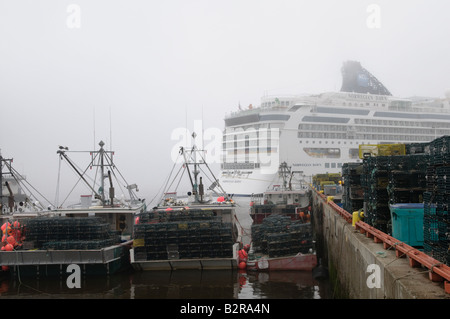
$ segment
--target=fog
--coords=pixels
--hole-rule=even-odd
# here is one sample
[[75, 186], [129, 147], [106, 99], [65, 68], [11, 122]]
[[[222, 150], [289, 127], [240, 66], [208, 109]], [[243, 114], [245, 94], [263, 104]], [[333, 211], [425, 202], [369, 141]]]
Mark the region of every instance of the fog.
[[[341, 64], [347, 60], [357, 60], [389, 89], [393, 95], [402, 97], [417, 96], [443, 97], [450, 86], [450, 49], [448, 16], [450, 5], [449, 1], [372, 1], [230, 0], [226, 1], [176, 0], [153, 1], [43, 0], [0, 0], [0, 147], [2, 156], [14, 159], [13, 166], [26, 177], [28, 181], [48, 198], [54, 201], [58, 174], [58, 145], [67, 146], [71, 150], [89, 151], [97, 149], [100, 139], [106, 143], [105, 148], [115, 150], [115, 163], [129, 183], [139, 184], [139, 196], [148, 200], [154, 197], [173, 167], [172, 153], [180, 139], [177, 128], [192, 133], [195, 121], [211, 131], [223, 131], [225, 114], [238, 110], [238, 106], [259, 105], [262, 95], [317, 93], [341, 90]], [[70, 190], [77, 178], [70, 170], [61, 173], [61, 182], [65, 191]], [[72, 153], [81, 168], [90, 162], [89, 154]], [[220, 163], [212, 164], [218, 176]], [[207, 143], [221, 143], [213, 136]]]

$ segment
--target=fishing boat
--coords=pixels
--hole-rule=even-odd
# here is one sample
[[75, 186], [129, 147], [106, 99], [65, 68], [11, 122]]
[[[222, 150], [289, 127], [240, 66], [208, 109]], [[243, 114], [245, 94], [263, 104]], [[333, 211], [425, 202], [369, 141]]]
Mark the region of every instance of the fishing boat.
[[247, 270], [312, 270], [317, 264], [317, 259], [314, 248], [311, 217], [310, 192], [301, 175], [295, 178], [296, 172], [291, 170], [291, 168], [284, 162], [280, 164], [278, 177], [274, 184], [261, 196], [253, 196], [250, 205], [250, 215], [253, 221], [251, 228], [252, 236], [252, 242], [249, 249], [246, 265]]
[[[113, 176], [116, 181], [123, 180], [122, 174], [118, 171], [113, 161], [114, 152], [103, 149], [105, 144], [101, 141], [99, 151], [90, 151], [91, 161], [87, 168], [97, 167], [96, 176], [100, 177], [91, 184], [87, 180], [86, 170], [82, 172], [68, 156], [68, 148], [61, 146], [57, 152], [61, 161], [65, 160], [87, 186], [92, 193], [87, 195], [82, 195], [80, 203], [68, 206], [56, 205], [50, 208], [46, 214], [36, 213], [31, 215], [23, 212], [12, 215], [9, 220], [2, 225], [3, 236], [15, 241], [11, 249], [5, 242], [0, 253], [0, 265], [4, 268], [21, 275], [52, 275], [64, 273], [68, 265], [75, 264], [81, 267], [84, 274], [112, 274], [129, 266], [129, 250], [131, 246], [134, 216], [138, 213], [146, 210], [145, 200], [138, 199], [134, 191], [138, 187], [134, 184], [129, 186], [126, 182], [122, 185], [128, 192], [131, 198], [116, 198], [113, 183]], [[104, 191], [106, 178], [110, 184], [108, 195]]]
[[[157, 206], [152, 209], [138, 215], [135, 221], [133, 247], [130, 251], [130, 258], [133, 268], [137, 270], [219, 269], [237, 269], [239, 259], [238, 252], [241, 246], [242, 235], [235, 212], [235, 203], [223, 189], [206, 162], [204, 150], [199, 150], [194, 144], [189, 150], [181, 146], [179, 154], [182, 163], [170, 184], [168, 179]], [[178, 188], [185, 175], [189, 178], [186, 187], [190, 190], [179, 197]], [[173, 175], [175, 168], [178, 164], [176, 160], [169, 176]], [[207, 189], [204, 180], [208, 180], [212, 183]], [[176, 185], [174, 191], [171, 185]]]
[[[131, 241], [135, 215], [146, 210], [146, 205], [145, 200], [138, 197], [136, 193], [139, 189], [136, 184], [128, 184], [119, 170], [113, 161], [114, 151], [108, 151], [104, 149], [104, 141], [99, 142], [100, 149], [96, 151], [90, 151], [91, 161], [85, 170], [81, 171], [67, 155], [68, 149], [61, 146], [57, 152], [61, 160], [65, 160], [89, 189], [91, 193], [80, 195], [80, 199], [79, 203], [65, 207], [58, 206], [54, 211], [62, 216], [73, 217], [84, 217], [91, 216], [100, 218], [110, 226], [110, 230], [117, 232], [120, 236], [122, 241]], [[86, 175], [88, 168], [92, 169], [95, 167], [99, 170], [94, 173], [100, 176], [99, 180], [94, 180], [89, 184]], [[118, 199], [116, 195], [116, 187], [114, 187], [114, 181], [122, 187], [123, 192]], [[109, 183], [108, 191], [105, 191], [108, 185]]]

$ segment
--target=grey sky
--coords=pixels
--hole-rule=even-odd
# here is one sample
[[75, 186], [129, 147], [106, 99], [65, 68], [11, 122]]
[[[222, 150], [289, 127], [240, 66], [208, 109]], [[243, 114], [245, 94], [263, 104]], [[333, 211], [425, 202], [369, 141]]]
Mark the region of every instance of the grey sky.
[[[341, 84], [340, 68], [344, 60], [357, 60], [374, 75], [396, 96], [407, 97], [412, 95], [443, 97], [446, 90], [450, 88], [450, 49], [448, 16], [450, 5], [449, 1], [340, 1], [262, 0], [218, 1], [180, 0], [148, 1], [46, 0], [12, 1], [0, 0], [0, 147], [3, 157], [14, 157], [14, 166], [26, 175], [30, 183], [54, 200], [58, 167], [57, 147], [64, 144], [73, 150], [92, 150], [102, 138], [109, 148], [111, 128], [113, 148], [116, 152], [116, 163], [129, 182], [140, 185], [139, 195], [148, 199], [154, 196], [172, 167], [170, 152], [177, 141], [171, 140], [173, 129], [188, 126], [191, 130], [194, 120], [204, 119], [204, 128], [213, 127], [223, 130], [225, 114], [237, 110], [237, 106], [259, 105], [261, 94], [294, 94], [339, 91]], [[80, 28], [71, 28], [67, 25], [69, 4], [76, 4], [80, 9]], [[380, 7], [380, 28], [368, 28], [367, 21], [372, 13], [366, 11], [371, 3]], [[66, 189], [71, 189], [75, 177], [68, 171], [62, 178], [71, 178]], [[89, 162], [89, 156], [78, 156], [81, 167]]]

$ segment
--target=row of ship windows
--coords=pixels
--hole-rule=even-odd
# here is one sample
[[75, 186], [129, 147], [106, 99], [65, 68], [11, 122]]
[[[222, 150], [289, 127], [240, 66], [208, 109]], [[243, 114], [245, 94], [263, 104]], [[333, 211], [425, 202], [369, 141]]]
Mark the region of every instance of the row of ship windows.
[[269, 130], [270, 133], [270, 129], [282, 129], [284, 125], [283, 123], [260, 123], [262, 124], [241, 125], [243, 126], [235, 127], [226, 127], [223, 132], [223, 135], [226, 135], [231, 134], [236, 132], [240, 132], [245, 133], [243, 132], [248, 131], [252, 133], [252, 134], [256, 133], [256, 134], [260, 133], [257, 131], [261, 130], [263, 134], [264, 133], [267, 134], [265, 130]]
[[398, 126], [402, 126], [421, 127], [425, 126], [435, 128], [439, 127], [443, 127], [450, 128], [450, 123], [442, 122], [430, 122], [414, 121], [392, 120], [365, 119], [355, 118], [355, 124], [374, 125]]
[[225, 149], [235, 148], [250, 147], [269, 147], [273, 145], [279, 145], [278, 141], [274, 140], [266, 140], [262, 141], [252, 140], [246, 140], [248, 141], [243, 141], [235, 143], [233, 142], [222, 143], [222, 147]]
[[299, 131], [318, 131], [325, 132], [323, 131], [342, 132], [352, 131], [359, 132], [376, 132], [389, 133], [422, 134], [431, 134], [446, 135], [450, 133], [450, 129], [424, 128], [391, 127], [369, 126], [335, 125], [324, 125], [304, 124], [300, 124], [298, 127]]
[[332, 139], [342, 139], [353, 140], [357, 139], [366, 140], [375, 140], [398, 141], [409, 141], [426, 142], [434, 139], [436, 137], [433, 135], [424, 135], [420, 136], [414, 135], [401, 135], [395, 134], [391, 135], [385, 134], [358, 134], [336, 133], [312, 132], [298, 132], [298, 138], [309, 138]]
[[[305, 147], [304, 146], [303, 151], [311, 157], [320, 158], [341, 158], [341, 149], [337, 148], [325, 148], [317, 147], [319, 148], [313, 147]], [[355, 159], [359, 157], [359, 148], [350, 148], [348, 151], [348, 157], [352, 159]]]
[[324, 167], [327, 168], [342, 168], [342, 165], [344, 164], [340, 163], [324, 163]]
[[[347, 102], [343, 102], [342, 106], [359, 106], [361, 107], [366, 106], [370, 106], [371, 104], [371, 103], [367, 102], [365, 104], [360, 102], [361, 103], [356, 102], [352, 103], [353, 102], [345, 103]], [[372, 105], [373, 106], [380, 106], [385, 107], [386, 105], [385, 103], [379, 104], [381, 103], [372, 103]]]
[[277, 101], [273, 100], [275, 101], [265, 102], [261, 103], [261, 107], [271, 107], [276, 106], [287, 107], [291, 105], [292, 104], [291, 101], [284, 101], [286, 100]]

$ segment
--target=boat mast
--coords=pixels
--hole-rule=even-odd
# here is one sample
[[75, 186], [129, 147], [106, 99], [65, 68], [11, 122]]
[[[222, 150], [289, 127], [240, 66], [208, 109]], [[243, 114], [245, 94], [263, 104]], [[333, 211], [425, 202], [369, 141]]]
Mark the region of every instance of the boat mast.
[[191, 173], [189, 167], [188, 158], [187, 160], [186, 153], [184, 147], [181, 147], [180, 150], [180, 152], [182, 152], [184, 158], [185, 166], [186, 164], [186, 169], [188, 173], [188, 175], [191, 185], [194, 196], [195, 194], [195, 188], [194, 183], [192, 179]]
[[[289, 187], [287, 187], [288, 182], [287, 179], [288, 176], [290, 172], [290, 167], [288, 167], [286, 162], [284, 162], [280, 164], [279, 170], [279, 174], [283, 181], [283, 189], [285, 190], [287, 189], [291, 190], [291, 180], [289, 180]], [[292, 176], [291, 177], [292, 179]]]
[[[2, 213], [4, 206], [4, 197], [7, 197], [3, 195], [3, 174], [9, 174], [13, 176], [14, 178], [14, 176], [10, 168], [11, 167], [10, 163], [14, 160], [12, 159], [5, 159], [0, 153], [0, 214]], [[13, 199], [14, 195], [11, 190], [10, 186], [9, 186], [7, 181], [5, 181], [5, 185], [7, 188], [10, 194], [8, 197], [8, 206], [9, 208], [13, 202]], [[9, 169], [9, 173], [3, 173], [3, 167], [5, 166]], [[9, 165], [6, 163], [9, 162]]]
[[[191, 184], [192, 192], [195, 197], [195, 202], [203, 202], [204, 186], [202, 181], [202, 177], [200, 177], [200, 185], [198, 182], [199, 169], [198, 168], [199, 164], [197, 161], [197, 152], [198, 150], [195, 144], [196, 133], [193, 131], [192, 137], [194, 140], [194, 142], [188, 158], [186, 155], [185, 149], [181, 146], [181, 151], [184, 157], [186, 167]], [[193, 177], [189, 168], [189, 165], [193, 165], [193, 172], [192, 170]], [[193, 162], [189, 163], [189, 159], [192, 159]]]
[[[98, 194], [92, 186], [87, 182], [82, 173], [79, 172], [79, 171], [71, 161], [65, 153], [65, 151], [60, 146], [60, 150], [57, 151], [57, 155], [58, 154], [66, 159], [66, 160], [69, 164], [75, 171], [85, 183], [91, 190], [95, 195], [95, 198], [101, 200], [103, 205], [104, 205], [104, 197]], [[102, 143], [104, 142], [99, 142]]]
[[196, 146], [195, 142], [196, 134], [197, 133], [193, 132], [192, 136], [194, 140], [192, 151], [193, 153], [194, 169], [193, 173], [194, 175], [194, 179], [195, 195], [196, 201], [200, 201], [199, 198], [198, 179], [199, 170], [198, 169]]
[[103, 205], [105, 205], [104, 179], [105, 178], [104, 171], [104, 148], [103, 150], [104, 142], [102, 141], [101, 140], [99, 144], [100, 148], [99, 152], [100, 154], [100, 160], [101, 178], [101, 200]]
[[[138, 192], [138, 188], [136, 184], [129, 185], [115, 166], [113, 160], [114, 151], [108, 151], [104, 149], [105, 142], [101, 141], [99, 143], [100, 149], [97, 151], [89, 151], [92, 158], [90, 164], [83, 173], [80, 172], [64, 152], [68, 150], [68, 148], [61, 147], [57, 152], [61, 157], [65, 158], [70, 165], [90, 189], [93, 193], [95, 198], [101, 201], [101, 205], [106, 206], [107, 200], [105, 193], [105, 178], [109, 179], [109, 205], [113, 206], [114, 202], [115, 192], [112, 177], [117, 177], [113, 170], [115, 169], [120, 175], [126, 184], [126, 188], [129, 192], [131, 198], [135, 198], [131, 190], [135, 188]], [[100, 186], [98, 192], [94, 188], [97, 184], [97, 178], [93, 186], [83, 177], [89, 167], [95, 167], [100, 167]], [[110, 167], [106, 172], [105, 167]]]

